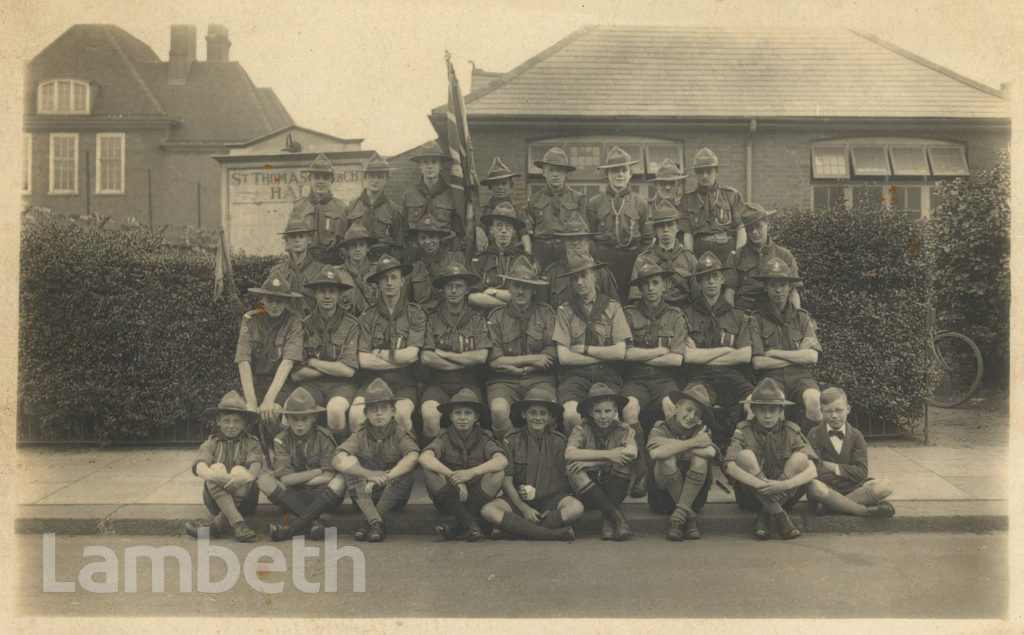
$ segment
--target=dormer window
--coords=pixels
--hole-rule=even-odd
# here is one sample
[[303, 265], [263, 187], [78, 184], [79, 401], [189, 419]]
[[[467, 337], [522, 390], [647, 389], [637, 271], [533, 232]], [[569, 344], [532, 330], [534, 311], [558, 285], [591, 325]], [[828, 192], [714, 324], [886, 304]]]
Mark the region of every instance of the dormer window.
[[38, 90], [37, 114], [89, 114], [90, 98], [90, 84], [75, 80], [53, 80], [39, 84]]

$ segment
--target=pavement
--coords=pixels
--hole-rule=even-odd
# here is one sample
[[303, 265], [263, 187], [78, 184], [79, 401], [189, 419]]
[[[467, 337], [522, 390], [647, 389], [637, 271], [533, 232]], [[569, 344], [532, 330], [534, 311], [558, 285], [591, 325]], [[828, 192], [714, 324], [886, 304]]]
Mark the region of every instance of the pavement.
[[[54, 532], [60, 535], [122, 534], [127, 535], [175, 535], [181, 533], [183, 520], [210, 517], [201, 500], [201, 480], [191, 473], [194, 448], [144, 448], [82, 449], [18, 448], [17, 453], [17, 533], [28, 534]], [[896, 490], [890, 500], [898, 511], [892, 519], [870, 519], [832, 515], [816, 516], [806, 502], [799, 503], [791, 515], [798, 526], [809, 533], [923, 532], [978, 532], [1007, 530], [1007, 450], [1005, 444], [971, 447], [931, 446], [901, 441], [869, 446], [869, 469], [875, 478], [888, 478]], [[705, 534], [745, 535], [751, 531], [752, 515], [738, 509], [725, 477], [715, 467], [715, 483], [700, 517]], [[429, 534], [438, 516], [427, 496], [420, 472], [409, 505], [388, 520], [389, 535]], [[627, 499], [623, 510], [638, 535], [664, 535], [667, 519], [650, 511], [644, 499]], [[341, 508], [322, 517], [326, 524], [337, 526], [340, 533], [350, 533], [362, 517], [347, 499]], [[281, 512], [261, 495], [261, 505], [249, 523], [259, 533], [266, 533], [269, 523], [281, 518]], [[580, 536], [599, 533], [599, 514], [590, 511], [575, 526]]]

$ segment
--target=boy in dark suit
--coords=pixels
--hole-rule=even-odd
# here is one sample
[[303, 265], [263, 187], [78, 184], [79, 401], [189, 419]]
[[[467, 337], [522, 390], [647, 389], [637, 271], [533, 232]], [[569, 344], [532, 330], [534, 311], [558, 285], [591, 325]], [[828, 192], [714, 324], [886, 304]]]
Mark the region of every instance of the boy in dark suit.
[[850, 411], [846, 394], [841, 388], [831, 387], [821, 393], [821, 402], [824, 421], [812, 429], [807, 436], [808, 441], [821, 459], [821, 467], [816, 478], [808, 484], [807, 499], [814, 503], [819, 514], [829, 511], [850, 515], [888, 518], [895, 515], [895, 508], [884, 499], [892, 494], [893, 488], [888, 480], [868, 477], [867, 445], [861, 432], [846, 422]]

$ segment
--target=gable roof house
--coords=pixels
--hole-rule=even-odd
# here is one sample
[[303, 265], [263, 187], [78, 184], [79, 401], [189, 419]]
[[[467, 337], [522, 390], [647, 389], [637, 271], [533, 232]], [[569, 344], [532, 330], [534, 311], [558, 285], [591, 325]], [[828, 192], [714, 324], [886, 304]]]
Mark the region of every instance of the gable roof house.
[[197, 60], [195, 25], [172, 25], [169, 59], [162, 62], [149, 46], [115, 25], [73, 25], [28, 63], [24, 87], [23, 199], [26, 205], [45, 207], [66, 215], [94, 214], [159, 226], [168, 225], [218, 226], [221, 217], [220, 168], [210, 155], [226, 152], [230, 147], [295, 124], [271, 88], [256, 87], [239, 62], [229, 60], [230, 41], [225, 26], [209, 25], [206, 61]]
[[[544, 182], [533, 162], [554, 145], [562, 146], [579, 169], [570, 175], [570, 184], [592, 196], [605, 182], [598, 168], [612, 145], [618, 145], [642, 162], [632, 186], [653, 195], [645, 181], [666, 157], [686, 167], [698, 149], [707, 145], [719, 155], [721, 183], [734, 187], [748, 200], [779, 208], [810, 207], [867, 195], [876, 200], [895, 186], [894, 205], [914, 215], [929, 213], [931, 185], [941, 178], [967, 175], [993, 166], [1010, 139], [1010, 103], [1004, 92], [979, 83], [868, 34], [842, 29], [585, 26], [508, 72], [497, 76], [474, 68], [473, 85], [465, 100], [478, 173], [485, 173], [495, 154], [526, 178], [517, 180], [512, 196], [521, 202]], [[445, 138], [445, 106], [439, 106], [428, 115], [440, 138]], [[684, 182], [688, 191], [696, 188], [693, 177]]]

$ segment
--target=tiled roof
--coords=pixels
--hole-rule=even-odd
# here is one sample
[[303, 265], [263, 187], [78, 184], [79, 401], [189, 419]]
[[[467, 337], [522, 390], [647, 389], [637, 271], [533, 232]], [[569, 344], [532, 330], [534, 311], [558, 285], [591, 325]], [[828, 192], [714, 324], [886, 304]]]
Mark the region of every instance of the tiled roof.
[[466, 98], [468, 116], [625, 116], [648, 117], [878, 117], [1009, 118], [1009, 102], [1001, 93], [871, 36], [844, 29], [751, 29], [609, 26], [584, 27]]

